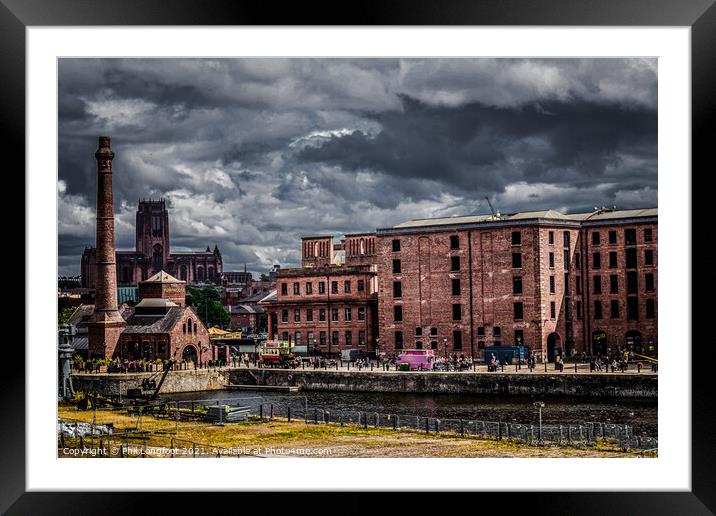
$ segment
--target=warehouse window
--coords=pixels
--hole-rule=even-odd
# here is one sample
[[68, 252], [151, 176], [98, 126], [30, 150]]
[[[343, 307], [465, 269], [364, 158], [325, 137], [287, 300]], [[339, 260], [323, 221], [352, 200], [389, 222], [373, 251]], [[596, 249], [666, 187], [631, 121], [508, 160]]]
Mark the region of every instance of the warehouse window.
[[456, 331], [453, 331], [453, 349], [456, 350], [461, 350], [462, 348], [462, 331], [458, 330], [454, 330]]
[[618, 275], [610, 275], [610, 293], [614, 294], [619, 292], [618, 291]]
[[619, 301], [617, 300], [611, 300], [610, 305], [610, 318], [615, 319], [619, 318]]
[[625, 233], [625, 245], [635, 245], [637, 244], [636, 239], [636, 230], [634, 229], [626, 229], [624, 233]]
[[452, 295], [455, 296], [460, 295], [461, 291], [460, 279], [452, 279]]
[[654, 275], [650, 273], [646, 273], [648, 274], [645, 274], [645, 289], [648, 291], [653, 291], [654, 289]]
[[522, 294], [523, 290], [522, 285], [522, 277], [520, 276], [516, 276], [514, 277], [513, 278], [513, 294], [515, 295]]
[[647, 266], [652, 266], [654, 265], [653, 254], [653, 250], [645, 250], [644, 255], [644, 265]]
[[512, 268], [513, 268], [517, 269], [522, 268], [522, 254], [520, 253], [512, 253]]
[[459, 271], [460, 269], [460, 257], [458, 256], [451, 256], [451, 271]]

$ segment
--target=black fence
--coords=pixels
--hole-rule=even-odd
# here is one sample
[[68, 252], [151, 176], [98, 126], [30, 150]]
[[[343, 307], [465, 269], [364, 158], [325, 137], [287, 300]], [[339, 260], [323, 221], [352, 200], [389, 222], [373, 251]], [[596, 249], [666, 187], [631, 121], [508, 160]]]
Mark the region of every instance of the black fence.
[[594, 422], [584, 422], [569, 424], [530, 424], [464, 419], [456, 419], [400, 414], [392, 414], [368, 411], [341, 410], [294, 406], [274, 403], [261, 403], [257, 408], [256, 415], [265, 420], [276, 418], [305, 422], [309, 424], [350, 424], [368, 428], [377, 428], [418, 431], [428, 434], [452, 434], [456, 436], [519, 441], [532, 445], [584, 446], [593, 446], [599, 439], [616, 441], [621, 449], [655, 449], [659, 446], [656, 438], [635, 435], [631, 426], [618, 424]]
[[[75, 431], [58, 431], [58, 447], [82, 449], [122, 445], [123, 449], [108, 456], [167, 456], [187, 456], [187, 446], [172, 455], [152, 449], [147, 455], [146, 444], [150, 439], [154, 443], [159, 439], [163, 447], [173, 449], [180, 443], [192, 445], [191, 457], [237, 456], [235, 449], [217, 447], [198, 442], [183, 441], [175, 437], [182, 421], [197, 421], [212, 425], [235, 424], [221, 417], [243, 406], [252, 421], [270, 421], [275, 419], [308, 424], [350, 425], [366, 428], [419, 432], [427, 434], [514, 441], [536, 446], [573, 446], [592, 447], [605, 440], [617, 444], [622, 450], [657, 450], [658, 439], [635, 434], [631, 425], [595, 422], [526, 424], [522, 423], [448, 418], [344, 409], [329, 409], [308, 405], [307, 398], [290, 397], [290, 401], [281, 403], [266, 403], [261, 396], [223, 399], [174, 401], [120, 409], [137, 417], [136, 429], [119, 434], [104, 432], [98, 428], [83, 432]], [[172, 424], [160, 430], [142, 431], [142, 417], [148, 414], [158, 419], [170, 420]], [[226, 410], [208, 410], [212, 406], [225, 406]], [[73, 422], [59, 426], [72, 428]]]
[[261, 420], [284, 419], [288, 421], [299, 421], [309, 424], [357, 425], [363, 427], [417, 431], [429, 434], [452, 434], [457, 436], [516, 440], [532, 445], [562, 445], [566, 446], [593, 445], [599, 440], [615, 440], [621, 448], [641, 450], [658, 448], [657, 438], [635, 435], [631, 425], [596, 422], [580, 422], [565, 424], [546, 423], [541, 425], [468, 419], [439, 418], [427, 416], [344, 409], [329, 409], [308, 405], [307, 398], [291, 397], [291, 401], [280, 403], [266, 403], [259, 397], [182, 401], [171, 402], [165, 405], [159, 417], [186, 419], [202, 419], [208, 405], [246, 406], [250, 415]]

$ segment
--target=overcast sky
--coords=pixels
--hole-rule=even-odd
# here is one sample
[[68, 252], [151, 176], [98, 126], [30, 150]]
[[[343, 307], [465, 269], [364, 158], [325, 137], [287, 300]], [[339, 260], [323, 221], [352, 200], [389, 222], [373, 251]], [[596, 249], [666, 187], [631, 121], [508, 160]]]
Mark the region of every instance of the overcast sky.
[[657, 205], [657, 63], [655, 59], [167, 59], [61, 59], [59, 66], [59, 270], [61, 275], [77, 275], [83, 247], [94, 244], [95, 156], [98, 135], [111, 135], [114, 152], [114, 195], [118, 249], [133, 249], [137, 199], [165, 197], [169, 203], [171, 252], [200, 250], [218, 243], [224, 259], [224, 269], [266, 272], [275, 262], [285, 267], [300, 264], [300, 235], [371, 231], [415, 218], [488, 213], [486, 195], [502, 213], [550, 208], [565, 212], [588, 211], [601, 204], [625, 209]]

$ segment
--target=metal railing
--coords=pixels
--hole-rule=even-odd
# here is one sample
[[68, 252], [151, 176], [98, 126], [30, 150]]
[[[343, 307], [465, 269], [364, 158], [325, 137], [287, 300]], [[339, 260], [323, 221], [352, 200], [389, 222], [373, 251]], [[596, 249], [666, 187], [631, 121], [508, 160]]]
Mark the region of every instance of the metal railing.
[[[235, 449], [218, 447], [204, 443], [180, 440], [176, 436], [180, 428], [196, 429], [196, 423], [180, 427], [179, 422], [191, 421], [204, 423], [208, 426], [232, 424], [221, 418], [222, 411], [215, 411], [220, 417], [209, 417], [209, 406], [246, 407], [251, 420], [264, 422], [279, 420], [308, 424], [345, 425], [399, 431], [409, 431], [435, 435], [514, 441], [536, 446], [569, 446], [592, 447], [603, 441], [615, 443], [623, 450], [654, 450], [658, 448], [658, 439], [635, 434], [631, 425], [599, 422], [551, 423], [540, 424], [493, 421], [463, 418], [442, 418], [429, 416], [343, 409], [329, 409], [309, 405], [306, 397], [287, 397], [288, 402], [264, 402], [262, 397], [247, 397], [205, 400], [190, 400], [174, 401], [129, 408], [131, 414], [137, 416], [136, 428], [119, 433], [106, 433], [106, 429], [90, 430], [89, 435], [76, 431], [58, 432], [58, 448], [89, 449], [89, 442], [102, 446], [123, 444], [124, 448], [119, 452], [108, 456], [147, 456], [146, 446], [148, 441], [165, 440], [164, 446], [172, 448], [180, 441], [194, 445], [192, 456], [237, 456]], [[148, 431], [142, 431], [142, 417], [147, 415], [174, 422], [161, 429]], [[71, 427], [75, 422], [65, 422], [60, 427]], [[175, 456], [187, 456], [185, 451], [182, 455], [177, 452]], [[150, 451], [149, 456], [157, 456]]]

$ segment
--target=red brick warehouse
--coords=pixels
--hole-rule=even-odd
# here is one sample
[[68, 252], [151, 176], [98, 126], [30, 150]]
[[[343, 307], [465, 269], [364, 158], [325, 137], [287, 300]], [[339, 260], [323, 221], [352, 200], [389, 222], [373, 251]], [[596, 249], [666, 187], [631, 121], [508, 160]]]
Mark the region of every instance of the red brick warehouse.
[[269, 314], [269, 339], [277, 338], [291, 342], [297, 346], [306, 346], [309, 353], [336, 357], [342, 349], [359, 349], [370, 353], [374, 352], [377, 342], [377, 276], [375, 262], [375, 234], [350, 234], [339, 244], [333, 244], [333, 236], [306, 237], [302, 239], [302, 268], [278, 269], [276, 276], [276, 298], [262, 302]]
[[377, 230], [378, 310], [381, 350], [392, 352], [407, 348], [434, 348], [441, 354], [448, 352], [480, 357], [485, 346], [523, 344], [552, 361], [556, 354], [585, 352], [604, 353], [625, 347], [638, 352], [657, 351], [657, 209], [614, 211], [603, 209], [589, 213], [566, 215], [551, 210], [547, 211], [417, 220]]

